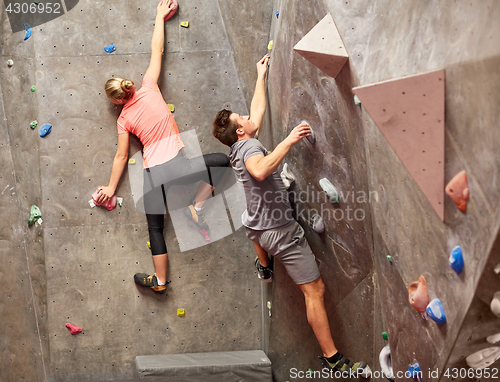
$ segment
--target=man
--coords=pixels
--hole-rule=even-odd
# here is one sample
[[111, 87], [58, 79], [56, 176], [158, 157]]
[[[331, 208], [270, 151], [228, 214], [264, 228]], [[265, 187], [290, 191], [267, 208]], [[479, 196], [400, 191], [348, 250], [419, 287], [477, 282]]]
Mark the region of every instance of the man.
[[244, 190], [247, 208], [242, 217], [242, 222], [246, 229], [247, 237], [253, 241], [258, 256], [255, 261], [260, 280], [270, 282], [273, 274], [273, 257], [282, 262], [288, 274], [304, 293], [308, 321], [312, 328], [323, 352], [323, 365], [334, 370], [347, 371], [360, 376], [367, 376], [371, 371], [365, 362], [351, 362], [338, 352], [333, 341], [324, 303], [324, 285], [314, 255], [305, 238], [303, 228], [292, 218], [292, 209], [289, 202], [287, 192], [276, 170], [290, 149], [303, 138], [311, 135], [309, 125], [300, 123], [270, 154], [257, 139], [261, 128], [266, 107], [265, 79], [269, 57], [267, 54], [257, 64], [258, 77], [249, 116], [242, 116], [227, 110], [221, 110], [216, 116], [213, 122], [213, 135], [220, 141], [231, 148], [229, 156], [238, 181]]

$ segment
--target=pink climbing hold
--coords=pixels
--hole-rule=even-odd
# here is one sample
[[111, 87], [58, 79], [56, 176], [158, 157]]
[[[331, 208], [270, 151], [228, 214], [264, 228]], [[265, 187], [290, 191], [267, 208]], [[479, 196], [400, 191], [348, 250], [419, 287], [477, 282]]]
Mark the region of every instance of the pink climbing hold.
[[82, 332], [82, 328], [79, 327], [71, 324], [72, 323], [66, 323], [66, 325], [65, 325], [70, 331], [72, 335], [74, 335]]
[[469, 197], [469, 189], [467, 176], [466, 171], [461, 171], [453, 177], [447, 185], [445, 190], [448, 196], [454, 201], [457, 206], [462, 212], [466, 212], [467, 204]]
[[95, 205], [98, 206], [102, 206], [109, 210], [109, 211], [114, 209], [116, 207], [117, 201], [117, 197], [118, 196], [114, 195], [109, 199], [102, 203], [101, 204], [97, 202], [97, 199], [100, 192], [98, 189], [92, 196], [92, 199]]
[[429, 304], [429, 299], [426, 281], [424, 277], [421, 275], [418, 281], [410, 284], [409, 289], [409, 302], [417, 311], [421, 313], [425, 313], [427, 305]]
[[178, 4], [177, 0], [171, 0], [171, 4], [170, 5], [171, 9], [169, 13], [165, 16], [164, 21], [168, 21], [176, 12], [178, 8]]
[[207, 230], [201, 229], [200, 228], [200, 232], [205, 236], [205, 240], [208, 241], [210, 241], [210, 238], [209, 238]]

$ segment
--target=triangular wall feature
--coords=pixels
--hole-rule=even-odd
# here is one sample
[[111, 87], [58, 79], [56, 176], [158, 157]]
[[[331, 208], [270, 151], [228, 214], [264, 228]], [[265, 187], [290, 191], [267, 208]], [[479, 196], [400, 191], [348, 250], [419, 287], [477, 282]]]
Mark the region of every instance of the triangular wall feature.
[[295, 45], [294, 50], [328, 75], [335, 78], [341, 70], [348, 59], [348, 55], [336, 26], [330, 13], [329, 13]]
[[363, 106], [374, 121], [393, 149], [421, 189], [440, 218], [444, 221], [444, 194], [445, 102], [445, 70], [438, 71], [390, 80], [366, 86], [357, 87], [353, 89], [354, 94], [358, 96]]

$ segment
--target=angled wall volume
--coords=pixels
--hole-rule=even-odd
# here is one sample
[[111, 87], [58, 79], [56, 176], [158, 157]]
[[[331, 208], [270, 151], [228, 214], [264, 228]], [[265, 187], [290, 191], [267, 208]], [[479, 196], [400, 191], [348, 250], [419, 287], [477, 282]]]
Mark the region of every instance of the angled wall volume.
[[294, 50], [331, 77], [336, 78], [348, 59], [348, 55], [344, 45], [330, 13], [329, 13], [295, 45]]
[[410, 173], [425, 195], [440, 218], [444, 221], [444, 131], [445, 123], [444, 119], [445, 105], [445, 70], [439, 70], [434, 72], [406, 77], [354, 88], [353, 92], [360, 98], [363, 106], [372, 118], [395, 152]]

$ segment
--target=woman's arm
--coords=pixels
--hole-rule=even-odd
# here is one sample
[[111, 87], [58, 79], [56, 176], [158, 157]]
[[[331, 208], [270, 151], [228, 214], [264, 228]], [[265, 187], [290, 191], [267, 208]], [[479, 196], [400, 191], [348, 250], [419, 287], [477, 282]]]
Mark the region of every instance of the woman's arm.
[[161, 70], [162, 57], [164, 49], [164, 19], [166, 15], [170, 12], [172, 8], [170, 6], [172, 0], [161, 0], [157, 8], [157, 13], [155, 21], [155, 26], [152, 39], [151, 46], [151, 56], [150, 65], [145, 73], [157, 83]]
[[102, 203], [113, 196], [115, 192], [120, 179], [128, 159], [129, 141], [129, 133], [118, 134], [118, 146], [116, 154], [113, 163], [111, 175], [110, 180], [108, 186], [102, 186], [98, 188], [99, 195], [97, 202]]

